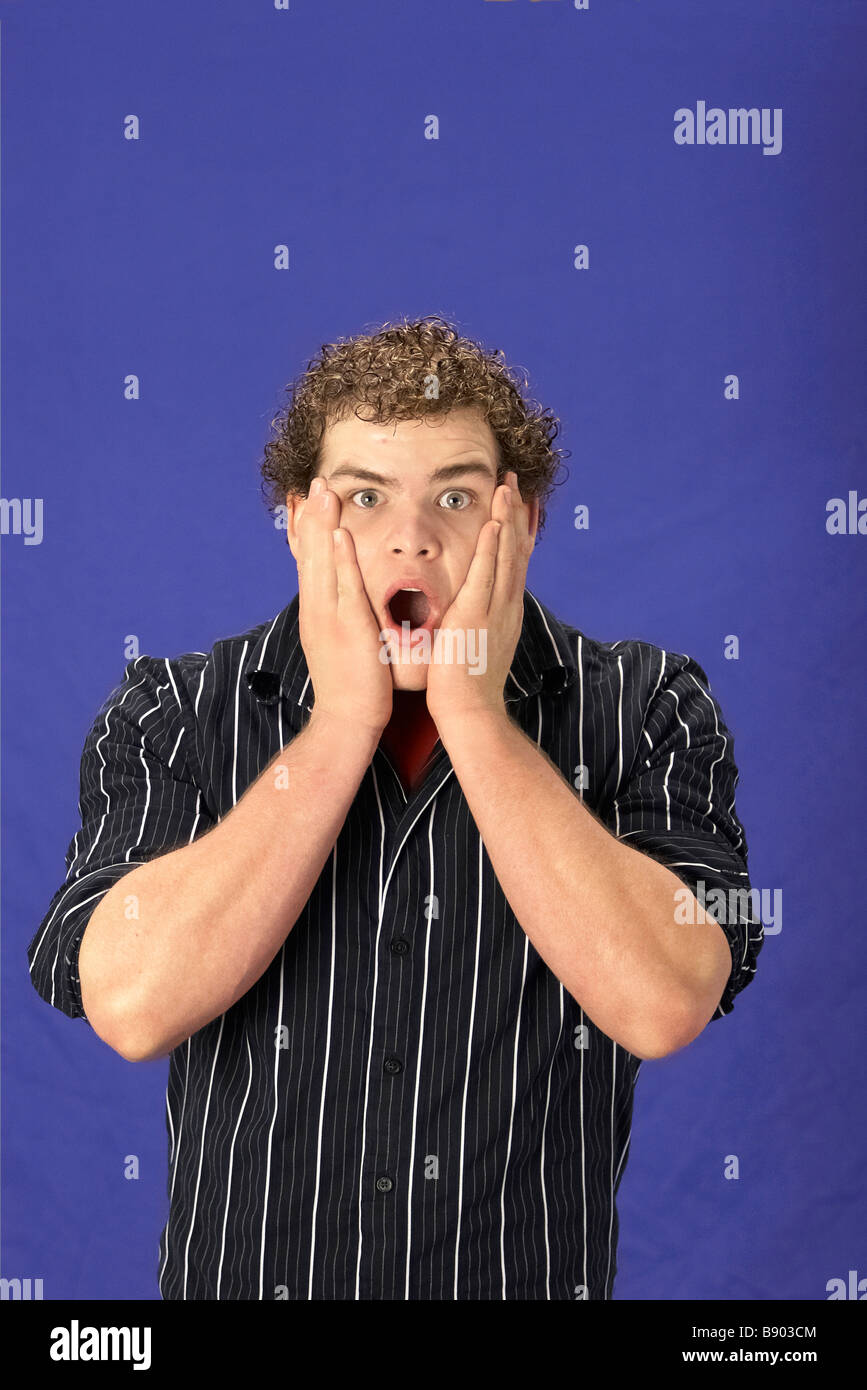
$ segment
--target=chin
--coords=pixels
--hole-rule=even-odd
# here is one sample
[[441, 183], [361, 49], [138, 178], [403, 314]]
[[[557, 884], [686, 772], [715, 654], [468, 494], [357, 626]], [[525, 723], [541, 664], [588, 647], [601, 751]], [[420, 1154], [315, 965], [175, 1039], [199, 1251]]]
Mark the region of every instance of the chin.
[[426, 689], [428, 670], [426, 663], [415, 664], [391, 663], [391, 670], [394, 689], [405, 691], [420, 691]]

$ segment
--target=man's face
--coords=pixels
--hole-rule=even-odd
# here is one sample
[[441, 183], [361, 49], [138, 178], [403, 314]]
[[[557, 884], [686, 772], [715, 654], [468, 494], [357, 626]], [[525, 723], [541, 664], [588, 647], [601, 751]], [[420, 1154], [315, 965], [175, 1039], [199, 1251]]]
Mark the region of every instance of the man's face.
[[[380, 632], [390, 627], [400, 636], [402, 620], [411, 622], [410, 635], [423, 622], [432, 634], [465, 580], [481, 528], [491, 516], [491, 504], [497, 484], [497, 445], [489, 425], [478, 410], [461, 408], [431, 419], [379, 425], [351, 417], [327, 426], [321, 445], [319, 473], [340, 499], [340, 526], [351, 532], [361, 575]], [[390, 666], [396, 690], [423, 690], [427, 683], [427, 663], [404, 660], [396, 648]], [[402, 593], [387, 603], [394, 586], [423, 589], [423, 594]], [[291, 519], [289, 540], [294, 543]]]

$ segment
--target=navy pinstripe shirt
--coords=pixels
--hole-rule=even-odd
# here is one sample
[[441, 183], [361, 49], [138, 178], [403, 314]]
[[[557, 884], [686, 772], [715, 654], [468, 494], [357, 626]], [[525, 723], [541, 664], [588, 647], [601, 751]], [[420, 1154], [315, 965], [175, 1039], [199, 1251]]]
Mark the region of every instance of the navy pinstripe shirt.
[[[407, 793], [382, 746], [376, 751], [313, 893], [270, 966], [245, 996], [171, 1052], [167, 1090], [169, 1215], [160, 1239], [159, 1286], [163, 1299], [473, 1300], [611, 1298], [619, 1223], [615, 1199], [629, 1151], [634, 1086], [641, 1062], [596, 1028], [534, 950], [501, 891], [445, 749], [437, 742], [417, 790]], [[86, 741], [81, 764], [81, 827], [67, 850], [67, 873], [28, 949], [33, 983], [43, 998], [72, 1017], [84, 1017], [77, 968], [79, 944], [92, 910], [115, 881], [145, 861], [193, 840], [217, 823], [309, 718], [314, 696], [299, 637], [297, 596], [276, 618], [200, 653], [133, 659], [101, 708]], [[505, 689], [507, 710], [613, 833], [665, 864], [690, 887], [749, 890], [746, 840], [735, 810], [734, 742], [700, 665], [641, 641], [598, 642], [562, 623], [526, 589], [523, 628]], [[732, 952], [732, 972], [714, 1017], [731, 1012], [734, 996], [753, 978], [762, 925], [749, 909], [723, 924]]]

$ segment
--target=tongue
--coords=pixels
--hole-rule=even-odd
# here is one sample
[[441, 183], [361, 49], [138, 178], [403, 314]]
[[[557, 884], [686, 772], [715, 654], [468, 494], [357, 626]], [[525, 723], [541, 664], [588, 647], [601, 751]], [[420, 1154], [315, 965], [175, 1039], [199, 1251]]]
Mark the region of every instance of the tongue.
[[421, 626], [427, 618], [430, 611], [429, 601], [423, 593], [400, 590], [392, 598], [389, 605], [392, 616], [398, 625], [405, 621], [409, 622], [412, 628]]

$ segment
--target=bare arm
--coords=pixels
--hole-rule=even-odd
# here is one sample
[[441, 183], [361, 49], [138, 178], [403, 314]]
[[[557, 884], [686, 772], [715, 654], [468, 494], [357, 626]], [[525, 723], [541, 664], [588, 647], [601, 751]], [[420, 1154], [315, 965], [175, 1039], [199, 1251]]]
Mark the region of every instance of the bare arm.
[[696, 904], [696, 925], [679, 925], [676, 908], [684, 883], [667, 867], [616, 838], [586, 806], [544, 752], [503, 713], [473, 712], [439, 729], [498, 880], [523, 929], [552, 972], [603, 1032], [640, 1059], [662, 1058], [693, 1040], [709, 1021], [719, 1003], [732, 967], [732, 956], [722, 927]]
[[[486, 666], [472, 673], [464, 661], [430, 664], [426, 700], [499, 882], [525, 934], [553, 973], [601, 1030], [638, 1058], [660, 1058], [691, 1042], [715, 1014], [734, 968], [733, 953], [722, 924], [707, 916], [689, 888], [698, 916], [685, 928], [677, 912], [685, 882], [655, 858], [615, 836], [577, 795], [558, 767], [508, 715], [503, 691], [521, 629], [525, 577], [537, 518], [520, 498], [517, 475], [512, 471], [494, 495], [491, 521], [482, 528], [466, 580], [441, 621], [441, 627], [485, 632]], [[677, 706], [677, 727], [650, 747], [657, 764], [665, 760], [664, 805], [660, 804], [659, 784], [645, 782], [640, 793], [618, 783], [617, 795], [626, 806], [638, 804], [633, 825], [675, 843], [674, 866], [746, 879], [745, 865], [735, 850], [725, 849], [734, 831], [734, 764], [723, 759], [728, 746], [709, 693], [691, 676], [685, 676]], [[697, 811], [699, 788], [708, 810]], [[740, 950], [745, 962], [748, 937]]]
[[[148, 1060], [166, 1054], [236, 1002], [263, 974], [309, 899], [392, 712], [392, 677], [382, 660], [377, 623], [364, 588], [350, 534], [339, 527], [339, 502], [321, 479], [314, 479], [308, 498], [293, 503], [299, 583], [299, 631], [316, 697], [309, 724], [266, 768], [221, 823], [199, 839], [138, 867], [111, 887], [92, 914], [81, 941], [78, 966], [84, 1012], [98, 1035], [129, 1060]], [[125, 911], [131, 894], [137, 916]]]
[[131, 1062], [161, 1057], [235, 1003], [266, 970], [309, 898], [377, 746], [377, 732], [314, 710], [307, 727], [274, 759], [220, 824], [199, 839], [139, 867], [114, 884], [94, 911], [80, 944], [79, 965], [83, 1007], [90, 1023], [103, 1040]]

